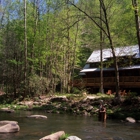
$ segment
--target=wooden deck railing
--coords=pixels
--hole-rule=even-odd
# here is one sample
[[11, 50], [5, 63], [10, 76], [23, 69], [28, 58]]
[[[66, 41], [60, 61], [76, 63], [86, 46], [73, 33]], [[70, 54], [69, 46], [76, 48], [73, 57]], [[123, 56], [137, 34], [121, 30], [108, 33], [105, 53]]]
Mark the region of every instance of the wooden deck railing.
[[[99, 87], [100, 85], [100, 78], [83, 78], [81, 79], [76, 79], [72, 81], [71, 81], [70, 85], [77, 86], [75, 87], [81, 86], [85, 87], [88, 86]], [[130, 87], [128, 86], [133, 87], [140, 88], [140, 76], [131, 76], [127, 77], [129, 76], [123, 76], [125, 77], [120, 77], [120, 86], [126, 87]], [[116, 82], [115, 81], [115, 77], [105, 77], [104, 76], [103, 81], [104, 86], [108, 87], [113, 86], [115, 86]]]

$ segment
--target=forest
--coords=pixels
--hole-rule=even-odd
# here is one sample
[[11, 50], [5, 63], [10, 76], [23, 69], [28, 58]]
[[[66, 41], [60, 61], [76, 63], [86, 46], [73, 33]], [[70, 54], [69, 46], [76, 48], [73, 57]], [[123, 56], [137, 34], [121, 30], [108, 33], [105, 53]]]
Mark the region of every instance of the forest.
[[129, 46], [132, 45], [139, 44], [138, 34], [137, 30], [138, 25], [136, 19], [140, 15], [138, 1], [136, 0], [9, 0], [0, 0], [0, 72], [0, 86], [1, 92], [4, 92], [8, 94], [13, 94], [15, 98], [21, 94], [24, 96], [44, 94], [60, 92], [61, 93], [69, 93], [74, 91], [73, 87], [69, 86], [69, 82], [79, 76], [79, 71], [82, 69], [93, 50], [101, 49], [100, 48], [102, 44], [102, 48]]

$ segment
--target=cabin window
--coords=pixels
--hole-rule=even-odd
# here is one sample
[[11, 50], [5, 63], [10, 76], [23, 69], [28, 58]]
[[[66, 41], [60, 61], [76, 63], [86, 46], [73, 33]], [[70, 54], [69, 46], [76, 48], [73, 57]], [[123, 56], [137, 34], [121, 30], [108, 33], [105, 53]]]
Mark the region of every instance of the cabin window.
[[99, 68], [99, 63], [91, 63], [90, 66], [90, 68]]
[[90, 72], [88, 73], [87, 74], [87, 78], [89, 78], [100, 77], [100, 73], [98, 72]]
[[140, 76], [140, 70], [138, 70], [138, 76]]
[[139, 76], [140, 74], [140, 70], [137, 69], [137, 70], [132, 71], [133, 76]]
[[104, 71], [103, 76], [106, 77], [114, 77], [115, 76], [115, 72], [111, 71]]
[[130, 71], [126, 71], [126, 76], [133, 76], [132, 72]]
[[140, 59], [139, 58], [137, 59], [133, 59], [132, 66], [133, 64], [136, 65], [140, 65]]

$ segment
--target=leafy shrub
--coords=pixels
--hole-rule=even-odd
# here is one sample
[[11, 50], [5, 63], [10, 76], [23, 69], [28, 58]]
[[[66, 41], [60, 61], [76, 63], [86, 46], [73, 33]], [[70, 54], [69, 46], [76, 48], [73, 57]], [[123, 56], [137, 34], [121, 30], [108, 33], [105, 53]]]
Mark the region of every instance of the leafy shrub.
[[71, 91], [71, 93], [76, 94], [78, 94], [82, 91], [78, 89], [79, 88], [73, 87]]
[[137, 96], [137, 93], [135, 92], [130, 92], [128, 97], [132, 98], [133, 97]]
[[32, 93], [38, 95], [43, 94], [41, 93], [45, 93], [46, 90], [49, 85], [49, 83], [50, 83], [48, 79], [44, 77], [40, 77], [37, 75], [33, 75], [29, 77], [29, 88], [31, 92]]
[[59, 139], [60, 140], [64, 140], [71, 135], [67, 134], [64, 134], [66, 135], [62, 135]]

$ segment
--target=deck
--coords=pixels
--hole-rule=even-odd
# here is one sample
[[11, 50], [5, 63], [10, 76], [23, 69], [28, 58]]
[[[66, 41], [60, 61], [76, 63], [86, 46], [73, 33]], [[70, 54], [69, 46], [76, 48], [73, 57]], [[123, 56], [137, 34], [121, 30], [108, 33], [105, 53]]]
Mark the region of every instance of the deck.
[[[78, 79], [72, 80], [74, 81], [69, 84], [72, 85], [75, 87], [90, 87], [99, 88], [100, 86], [100, 78], [81, 78], [83, 79]], [[123, 76], [125, 77], [120, 77], [120, 87], [135, 88], [140, 88], [140, 76]], [[115, 87], [116, 83], [115, 81], [115, 77], [104, 77], [103, 79], [103, 83], [104, 87], [108, 88], [109, 87]]]

